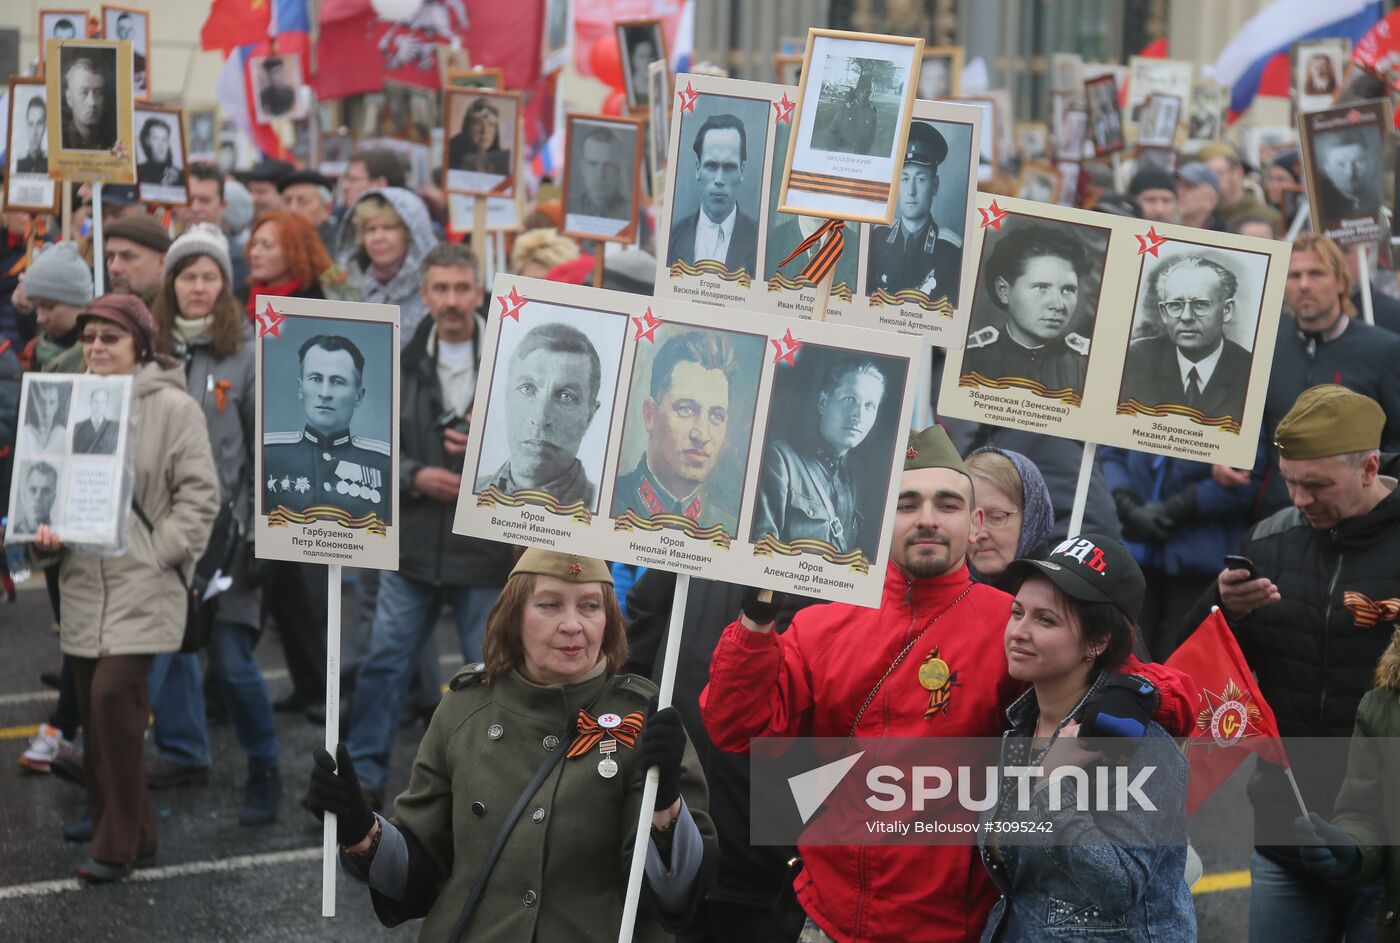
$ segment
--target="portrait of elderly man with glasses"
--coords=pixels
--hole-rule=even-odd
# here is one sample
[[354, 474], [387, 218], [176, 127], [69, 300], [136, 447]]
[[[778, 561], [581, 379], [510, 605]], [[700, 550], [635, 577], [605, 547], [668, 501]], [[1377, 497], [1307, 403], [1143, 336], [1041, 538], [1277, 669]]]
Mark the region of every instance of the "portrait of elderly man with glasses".
[[1151, 275], [1148, 304], [1154, 297], [1162, 334], [1133, 341], [1128, 352], [1121, 401], [1135, 400], [1144, 406], [1183, 405], [1199, 411], [1206, 418], [1233, 417], [1237, 422], [1241, 419], [1252, 356], [1248, 350], [1226, 336], [1226, 326], [1236, 319], [1237, 274], [1220, 260], [1185, 253], [1163, 261]]

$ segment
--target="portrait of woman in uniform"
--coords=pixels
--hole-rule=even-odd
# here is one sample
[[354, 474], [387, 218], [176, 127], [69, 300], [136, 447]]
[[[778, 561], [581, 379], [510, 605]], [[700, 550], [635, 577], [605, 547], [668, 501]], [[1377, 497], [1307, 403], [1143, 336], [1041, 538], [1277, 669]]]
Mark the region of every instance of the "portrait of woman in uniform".
[[[629, 389], [617, 478], [610, 513], [615, 519], [629, 513], [645, 521], [669, 514], [668, 526], [704, 531], [717, 526], [731, 538], [737, 536], [749, 446], [752, 436], [766, 335], [703, 328], [682, 323], [666, 323], [655, 331], [651, 342], [639, 342]], [[676, 518], [690, 519], [693, 528]]]
[[1003, 218], [999, 230], [989, 228], [985, 234], [960, 378], [963, 383], [997, 388], [1014, 387], [1075, 406], [1081, 404], [1109, 234], [1109, 229], [1012, 213]]
[[764, 450], [759, 471], [758, 498], [749, 539], [755, 544], [767, 537], [789, 545], [802, 540], [801, 551], [873, 559], [882, 543], [880, 528], [908, 363], [905, 359], [806, 343], [794, 356], [792, 365], [779, 364], [775, 371]]

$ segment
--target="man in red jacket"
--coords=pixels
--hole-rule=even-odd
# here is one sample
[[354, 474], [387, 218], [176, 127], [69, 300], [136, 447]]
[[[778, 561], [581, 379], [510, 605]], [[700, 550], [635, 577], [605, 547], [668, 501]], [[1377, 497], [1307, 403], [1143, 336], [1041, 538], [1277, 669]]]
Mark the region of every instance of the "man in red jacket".
[[[785, 634], [771, 632], [778, 599], [761, 603], [755, 591], [746, 594], [742, 616], [725, 630], [712, 657], [709, 685], [701, 696], [701, 714], [713, 743], [730, 752], [746, 753], [753, 737], [997, 737], [1005, 727], [1005, 710], [1024, 687], [1008, 675], [1002, 641], [1013, 597], [990, 586], [972, 582], [964, 559], [976, 512], [971, 479], [945, 432], [935, 425], [912, 438], [902, 477], [884, 594], [878, 610], [833, 603], [800, 611]], [[794, 885], [809, 919], [805, 940], [851, 943], [870, 941], [976, 941], [996, 895], [971, 842], [968, 846], [798, 846], [804, 866]], [[1190, 679], [1176, 671], [1130, 659], [1128, 669], [1138, 681], [1109, 690], [1131, 694], [1140, 716], [1152, 715], [1170, 733], [1184, 735], [1192, 724], [1196, 693]], [[949, 671], [919, 674], [929, 656], [942, 660]], [[1119, 705], [1091, 707], [1088, 716], [1125, 713]], [[1140, 686], [1147, 704], [1137, 707]]]

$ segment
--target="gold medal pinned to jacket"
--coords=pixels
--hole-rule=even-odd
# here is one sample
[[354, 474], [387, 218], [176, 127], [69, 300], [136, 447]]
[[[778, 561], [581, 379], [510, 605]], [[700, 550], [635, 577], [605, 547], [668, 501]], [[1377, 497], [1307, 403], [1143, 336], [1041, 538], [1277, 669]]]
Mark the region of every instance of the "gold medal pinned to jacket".
[[919, 668], [918, 679], [922, 687], [930, 692], [929, 705], [924, 714], [925, 719], [931, 718], [945, 709], [951, 697], [952, 689], [960, 685], [957, 674], [940, 656], [939, 646], [935, 646], [925, 658]]

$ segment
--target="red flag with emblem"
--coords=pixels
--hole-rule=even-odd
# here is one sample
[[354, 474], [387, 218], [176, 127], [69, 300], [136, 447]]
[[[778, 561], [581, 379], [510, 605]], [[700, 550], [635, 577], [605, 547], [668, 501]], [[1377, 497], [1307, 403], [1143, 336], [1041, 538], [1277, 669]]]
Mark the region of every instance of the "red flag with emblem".
[[1259, 690], [1253, 675], [1223, 614], [1216, 609], [1164, 664], [1190, 675], [1201, 690], [1196, 720], [1187, 748], [1190, 770], [1187, 809], [1188, 816], [1234, 772], [1250, 751], [1258, 754], [1261, 759], [1288, 767], [1275, 716]]
[[271, 0], [213, 0], [206, 20], [200, 31], [201, 47], [205, 50], [220, 50], [228, 52], [242, 45], [264, 41], [268, 37], [271, 14]]

